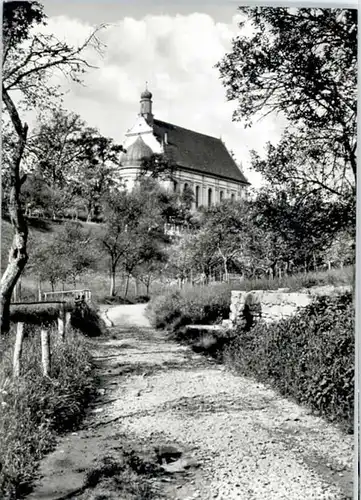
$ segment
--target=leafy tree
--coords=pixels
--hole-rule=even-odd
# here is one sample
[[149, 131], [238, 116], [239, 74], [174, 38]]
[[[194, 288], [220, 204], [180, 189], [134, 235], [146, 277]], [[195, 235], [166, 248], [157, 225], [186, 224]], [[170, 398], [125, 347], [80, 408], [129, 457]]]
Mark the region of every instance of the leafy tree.
[[143, 283], [146, 288], [146, 295], [149, 296], [151, 284], [163, 275], [161, 274], [164, 272], [167, 261], [166, 258], [166, 254], [158, 249], [158, 252], [152, 254], [152, 260], [147, 260], [137, 265], [133, 272], [133, 276], [142, 283]]
[[157, 196], [147, 189], [148, 183], [142, 183], [131, 192], [124, 191], [114, 192], [109, 196], [107, 214], [106, 233], [102, 240], [103, 247], [110, 258], [110, 295], [115, 296], [115, 281], [117, 268], [121, 267], [127, 275], [127, 290], [130, 276], [136, 268], [146, 262], [159, 258], [160, 251], [160, 245], [166, 241], [164, 234], [164, 220]]
[[167, 258], [168, 264], [166, 269], [167, 275], [178, 278], [181, 284], [190, 276], [195, 267], [195, 263], [193, 247], [193, 234], [185, 233], [182, 238], [174, 242], [167, 249]]
[[28, 269], [37, 275], [39, 281], [49, 281], [53, 291], [58, 282], [64, 283], [72, 281], [75, 287], [78, 278], [85, 272], [95, 266], [97, 258], [96, 246], [89, 232], [84, 230], [80, 223], [67, 222], [62, 228], [50, 241], [46, 241], [39, 244], [35, 241], [30, 264]]
[[125, 190], [118, 193], [113, 193], [109, 195], [106, 208], [106, 232], [101, 242], [105, 252], [109, 257], [110, 291], [110, 296], [114, 296], [116, 290], [115, 286], [116, 272], [121, 258], [128, 249], [127, 245], [124, 240], [124, 236], [128, 229], [135, 224], [137, 219], [141, 214], [141, 210], [138, 204], [130, 196]]
[[39, 124], [29, 145], [30, 155], [35, 171], [51, 186], [54, 191], [61, 191], [64, 201], [63, 206], [57, 206], [58, 210], [65, 211], [76, 204], [78, 207], [82, 206], [87, 213], [88, 221], [93, 216], [99, 216], [101, 203], [104, 196], [109, 190], [117, 184], [117, 170], [119, 166], [119, 154], [123, 149], [121, 145], [116, 145], [112, 139], [104, 137], [96, 129], [88, 127], [79, 115], [67, 111], [61, 108], [56, 108], [38, 117]]
[[268, 143], [266, 147], [266, 155], [264, 159], [256, 151], [251, 152], [252, 160], [252, 167], [261, 174], [270, 187], [282, 191], [286, 190], [295, 197], [303, 197], [308, 193], [312, 195], [319, 193], [329, 200], [348, 200], [352, 203], [352, 198], [355, 193], [355, 179], [345, 163], [342, 159], [340, 143], [328, 134], [327, 130], [311, 131], [303, 129], [286, 131], [277, 146]]
[[[13, 242], [9, 254], [9, 261], [1, 280], [1, 328], [4, 333], [9, 330], [9, 320], [10, 302], [13, 290], [28, 260], [27, 248], [28, 230], [20, 199], [21, 187], [25, 180], [21, 166], [28, 135], [28, 125], [21, 120], [21, 109], [24, 104], [32, 109], [46, 106], [57, 96], [61, 95], [60, 86], [50, 84], [51, 77], [56, 71], [60, 71], [76, 82], [81, 82], [82, 75], [89, 65], [81, 55], [86, 47], [100, 48], [95, 30], [79, 47], [72, 47], [58, 40], [52, 35], [41, 34], [34, 29], [38, 26], [46, 24], [46, 17], [41, 4], [35, 1], [20, 1], [18, 2], [4, 2], [3, 7], [3, 40], [2, 63], [2, 98], [5, 111], [14, 129], [16, 138], [9, 170], [9, 213], [14, 232]], [[15, 92], [17, 97], [16, 102], [14, 96]]]
[[28, 141], [29, 158], [30, 168], [43, 178], [52, 189], [63, 189], [69, 184], [69, 179], [74, 173], [74, 166], [83, 153], [82, 147], [79, 143], [79, 139], [86, 125], [79, 115], [65, 110], [60, 107], [52, 108], [39, 113], [33, 135]]
[[354, 189], [356, 174], [356, 111], [357, 11], [345, 9], [302, 8], [298, 9], [263, 7], [240, 7], [240, 11], [245, 17], [245, 21], [239, 24], [241, 29], [247, 26], [252, 28], [234, 39], [232, 49], [217, 65], [224, 85], [227, 90], [227, 99], [237, 101], [238, 105], [232, 119], [245, 121], [246, 126], [258, 117], [274, 112], [283, 114], [292, 125], [292, 130], [286, 133], [279, 147], [268, 146], [268, 161], [262, 163], [256, 156], [255, 168], [273, 181], [282, 183], [282, 178], [293, 181], [295, 185], [309, 183], [310, 191], [316, 187], [343, 194], [348, 184]]
[[192, 218], [192, 213], [191, 211], [195, 197], [193, 190], [187, 185], [182, 192], [178, 196], [178, 205], [177, 216], [183, 223], [187, 224], [191, 224]]
[[55, 199], [53, 190], [50, 188], [42, 178], [36, 175], [27, 175], [27, 179], [24, 183], [21, 195], [25, 211], [29, 216], [34, 210], [41, 210], [48, 213], [52, 213], [54, 206]]
[[237, 261], [240, 262], [246, 251], [245, 245], [247, 236], [249, 231], [249, 218], [248, 205], [245, 203], [233, 203], [228, 200], [221, 204], [210, 208], [203, 213], [203, 220], [202, 227], [210, 234], [210, 249], [213, 253], [215, 261], [221, 259], [224, 274], [226, 280], [228, 279], [229, 267]]
[[81, 152], [80, 153], [75, 172], [75, 184], [73, 192], [84, 200], [88, 215], [88, 220], [93, 216], [99, 215], [102, 201], [107, 194], [112, 189], [120, 186], [120, 179], [118, 174], [119, 168], [119, 153], [124, 150], [121, 145], [115, 144], [113, 140], [102, 136], [96, 129], [86, 128], [78, 139], [74, 142]]
[[353, 225], [347, 220], [350, 216], [348, 205], [329, 202], [325, 201], [319, 192], [302, 198], [294, 198], [286, 192], [275, 192], [269, 189], [260, 192], [254, 206], [255, 222], [271, 240], [273, 250], [270, 254], [273, 258], [272, 269], [282, 261], [287, 270], [292, 266], [307, 270], [311, 267], [316, 269], [319, 262], [323, 261], [326, 252], [330, 247], [337, 234], [346, 226]]
[[161, 180], [172, 180], [176, 169], [176, 165], [171, 158], [163, 154], [155, 153], [148, 157], [142, 158], [141, 165], [139, 176], [141, 178], [146, 177], [150, 177], [154, 179]]

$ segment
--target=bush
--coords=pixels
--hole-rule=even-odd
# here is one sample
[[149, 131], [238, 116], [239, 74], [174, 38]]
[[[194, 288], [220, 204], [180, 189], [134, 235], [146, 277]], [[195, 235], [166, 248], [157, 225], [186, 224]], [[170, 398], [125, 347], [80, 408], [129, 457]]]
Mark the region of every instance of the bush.
[[130, 295], [130, 296], [125, 298], [119, 295], [114, 295], [116, 296], [107, 296], [101, 297], [100, 302], [105, 304], [114, 305], [128, 305], [140, 303], [145, 303], [149, 302], [150, 298], [149, 296], [145, 295], [133, 295], [135, 296]]
[[351, 292], [334, 297], [321, 297], [290, 319], [285, 319], [275, 324], [259, 323], [248, 332], [238, 330], [238, 335], [225, 350], [224, 360], [241, 374], [254, 377], [258, 380], [270, 384], [278, 389], [281, 393], [292, 397], [298, 402], [306, 405], [330, 420], [335, 420], [343, 423], [347, 431], [352, 432], [353, 424], [354, 386], [354, 311]]
[[181, 334], [182, 328], [186, 325], [199, 323], [204, 324], [209, 324], [218, 323], [223, 319], [227, 318], [229, 314], [230, 302], [230, 290], [222, 285], [221, 286], [186, 288], [182, 290], [174, 289], [168, 290], [164, 295], [160, 295], [152, 299], [149, 303], [147, 309], [148, 316], [153, 326], [157, 328], [163, 328], [173, 333]]
[[45, 453], [49, 451], [54, 444], [56, 434], [74, 428], [82, 417], [95, 388], [94, 375], [89, 353], [83, 340], [73, 331], [64, 343], [57, 345], [52, 354], [52, 364], [51, 379], [42, 376], [40, 338], [38, 327], [33, 325], [26, 328], [22, 361], [22, 375], [17, 379], [12, 379], [12, 355], [14, 340], [14, 331], [6, 338], [1, 339], [0, 382], [0, 497], [9, 500], [17, 499], [28, 490], [36, 469], [37, 463]]
[[72, 327], [78, 330], [88, 337], [95, 337], [107, 334], [107, 329], [105, 323], [101, 318], [95, 305], [91, 303], [85, 302], [80, 302], [75, 304], [75, 306], [71, 316], [71, 323]]

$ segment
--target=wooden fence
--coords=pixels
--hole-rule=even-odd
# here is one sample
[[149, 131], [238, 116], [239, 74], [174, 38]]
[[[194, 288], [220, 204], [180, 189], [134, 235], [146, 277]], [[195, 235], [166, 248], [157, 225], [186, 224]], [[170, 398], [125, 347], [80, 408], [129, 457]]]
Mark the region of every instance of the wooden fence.
[[92, 294], [90, 289], [82, 289], [78, 290], [57, 291], [51, 292], [43, 292], [39, 291], [39, 302], [47, 301], [47, 299], [52, 297], [56, 297], [60, 300], [64, 300], [69, 299], [83, 298], [87, 302], [91, 301]]
[[[16, 325], [16, 334], [13, 358], [13, 377], [19, 377], [21, 373], [21, 361], [24, 337], [24, 330], [25, 320], [16, 320], [16, 309], [20, 309], [30, 305], [36, 305], [40, 307], [36, 307], [37, 311], [41, 313], [42, 305], [45, 311], [46, 304], [56, 305], [58, 306], [57, 321], [57, 338], [58, 342], [63, 342], [70, 325], [71, 317], [71, 312], [66, 306], [66, 301], [59, 301], [55, 302], [12, 303], [11, 306], [15, 315], [15, 319], [13, 321]], [[51, 372], [51, 349], [50, 326], [41, 323], [40, 329], [43, 375], [49, 377]], [[25, 321], [30, 324], [34, 322], [30, 319]]]

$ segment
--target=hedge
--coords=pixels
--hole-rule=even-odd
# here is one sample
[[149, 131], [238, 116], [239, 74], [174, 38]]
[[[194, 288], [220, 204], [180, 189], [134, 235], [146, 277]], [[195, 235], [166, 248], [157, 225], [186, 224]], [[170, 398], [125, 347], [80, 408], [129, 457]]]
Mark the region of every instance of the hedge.
[[298, 402], [311, 408], [330, 420], [341, 422], [348, 432], [352, 432], [353, 426], [354, 396], [354, 345], [355, 341], [354, 328], [354, 306], [351, 292], [333, 297], [320, 297], [293, 317], [273, 324], [260, 323], [247, 332], [239, 328], [236, 338], [225, 348], [224, 361], [244, 376], [252, 376], [258, 380], [270, 384], [279, 390], [281, 394], [290, 396]]

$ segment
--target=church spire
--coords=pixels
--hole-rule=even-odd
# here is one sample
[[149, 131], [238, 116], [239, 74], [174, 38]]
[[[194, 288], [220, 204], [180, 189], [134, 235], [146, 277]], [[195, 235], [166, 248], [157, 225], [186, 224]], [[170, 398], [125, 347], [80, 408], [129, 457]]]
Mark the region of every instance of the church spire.
[[146, 82], [146, 86], [145, 91], [142, 92], [140, 98], [141, 96], [140, 103], [140, 115], [144, 117], [148, 124], [151, 126], [153, 125], [152, 102], [152, 94], [148, 89], [148, 82]]

